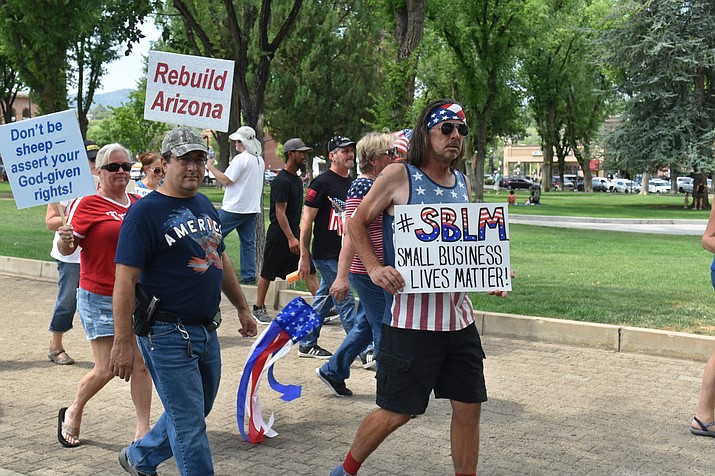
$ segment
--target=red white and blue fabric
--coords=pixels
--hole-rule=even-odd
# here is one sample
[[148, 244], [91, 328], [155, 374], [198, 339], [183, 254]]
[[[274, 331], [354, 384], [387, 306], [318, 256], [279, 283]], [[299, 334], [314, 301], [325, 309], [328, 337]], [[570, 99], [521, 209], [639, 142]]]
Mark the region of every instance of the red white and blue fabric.
[[333, 211], [334, 209], [334, 214], [338, 217], [337, 222], [337, 232], [339, 236], [344, 236], [344, 231], [343, 224], [345, 220], [345, 211], [347, 207], [346, 202], [336, 197], [328, 197], [332, 205]]
[[466, 116], [461, 105], [454, 103], [448, 103], [440, 106], [434, 109], [434, 111], [430, 114], [426, 128], [430, 129], [440, 123], [449, 120], [459, 120], [466, 123]]
[[[265, 331], [257, 339], [250, 350], [238, 388], [237, 399], [237, 421], [240, 434], [250, 443], [260, 443], [267, 437], [274, 437], [279, 434], [272, 428], [275, 419], [273, 412], [267, 422], [262, 418], [259, 396], [259, 390], [262, 379], [267, 374], [270, 388], [282, 394], [281, 399], [288, 402], [300, 397], [302, 387], [298, 385], [285, 385], [278, 382], [274, 375], [273, 369], [276, 362], [288, 353], [293, 343], [300, 341], [320, 324], [321, 320], [309, 304], [301, 298], [296, 298], [286, 305]], [[248, 421], [248, 434], [244, 429], [246, 420]]]
[[413, 135], [413, 130], [408, 128], [393, 133], [394, 143], [393, 142], [395, 148], [404, 155], [408, 154], [407, 153], [408, 147]]

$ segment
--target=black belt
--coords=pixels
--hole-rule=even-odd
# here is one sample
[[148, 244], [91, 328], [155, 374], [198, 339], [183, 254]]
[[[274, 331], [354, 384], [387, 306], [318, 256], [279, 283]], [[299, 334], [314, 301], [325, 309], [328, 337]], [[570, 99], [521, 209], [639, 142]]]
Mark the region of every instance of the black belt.
[[171, 323], [180, 323], [184, 325], [201, 325], [206, 326], [214, 322], [212, 318], [203, 318], [199, 319], [193, 318], [178, 318], [172, 314], [166, 312], [160, 311], [155, 311], [155, 320], [157, 321]]

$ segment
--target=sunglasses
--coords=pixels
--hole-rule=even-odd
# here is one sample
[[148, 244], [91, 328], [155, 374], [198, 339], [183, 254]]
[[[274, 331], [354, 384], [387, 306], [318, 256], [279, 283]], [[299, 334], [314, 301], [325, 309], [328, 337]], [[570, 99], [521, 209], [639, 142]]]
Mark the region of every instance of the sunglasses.
[[102, 169], [112, 173], [118, 172], [120, 168], [125, 172], [129, 172], [132, 167], [132, 163], [128, 162], [122, 163], [112, 163], [99, 167]]
[[156, 175], [159, 175], [164, 173], [163, 169], [157, 167], [150, 170]]
[[394, 158], [397, 156], [397, 152], [395, 147], [394, 147], [385, 151], [385, 154], [389, 156], [390, 158]]
[[451, 135], [455, 127], [456, 127], [460, 135], [464, 137], [469, 134], [469, 128], [466, 124], [462, 123], [457, 124], [453, 123], [444, 122], [440, 125], [440, 129], [443, 135]]

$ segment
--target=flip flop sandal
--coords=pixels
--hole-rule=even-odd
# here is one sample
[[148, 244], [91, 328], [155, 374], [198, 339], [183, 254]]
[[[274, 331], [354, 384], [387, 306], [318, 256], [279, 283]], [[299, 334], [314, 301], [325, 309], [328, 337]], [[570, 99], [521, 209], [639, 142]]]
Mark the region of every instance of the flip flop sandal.
[[693, 419], [700, 427], [700, 429], [690, 426], [690, 432], [695, 435], [702, 436], [715, 437], [715, 430], [709, 429], [715, 425], [715, 421], [711, 422], [712, 423], [705, 424], [696, 417], [694, 415]]
[[[67, 354], [64, 349], [60, 349], [62, 350], [50, 351], [48, 353], [48, 360], [58, 365], [70, 365], [76, 362]], [[64, 357], [60, 357], [60, 356], [64, 354]]]
[[64, 432], [69, 435], [74, 439], [78, 439], [80, 431], [80, 429], [72, 427], [64, 423], [65, 414], [68, 407], [64, 407], [59, 410], [58, 416], [57, 437], [59, 442], [64, 446], [70, 448], [78, 447], [80, 444], [79, 440], [76, 444], [69, 441], [64, 437], [62, 433]]

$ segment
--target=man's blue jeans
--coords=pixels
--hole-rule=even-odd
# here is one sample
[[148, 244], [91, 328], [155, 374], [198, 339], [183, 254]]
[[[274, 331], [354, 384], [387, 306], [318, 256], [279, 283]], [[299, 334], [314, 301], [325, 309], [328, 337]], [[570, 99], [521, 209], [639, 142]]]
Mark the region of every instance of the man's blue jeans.
[[[205, 416], [209, 415], [218, 391], [221, 371], [221, 360], [219, 343], [216, 332], [208, 332], [205, 327], [198, 325], [179, 326], [173, 323], [158, 322], [153, 325], [149, 336], [137, 338], [144, 359], [164, 408], [164, 412], [148, 433], [130, 446], [127, 454], [132, 465], [142, 473], [153, 474], [159, 464], [174, 456], [181, 475], [213, 475], [214, 471], [206, 430]], [[189, 340], [191, 351], [189, 355]]]
[[374, 350], [377, 355], [379, 351], [379, 346], [383, 316], [385, 311], [385, 293], [383, 289], [372, 282], [369, 275], [350, 273], [350, 283], [357, 293], [359, 298], [357, 308], [355, 325], [330, 359], [321, 367], [321, 371], [332, 380], [339, 381], [347, 380], [350, 375], [350, 366], [358, 354], [364, 351], [370, 343], [374, 341]]
[[[324, 301], [330, 297], [330, 289], [337, 275], [337, 270], [338, 262], [336, 259], [320, 260], [313, 259], [316, 269], [321, 273], [321, 280], [312, 307], [319, 315]], [[341, 317], [341, 322], [346, 333], [350, 332], [354, 325], [355, 319], [355, 301], [351, 290], [342, 302], [335, 302], [336, 307]], [[305, 347], [316, 345], [319, 337], [322, 326], [322, 321], [319, 326], [304, 338], [300, 342], [300, 346]]]
[[219, 217], [222, 227], [222, 234], [224, 239], [234, 230], [236, 230], [240, 241], [240, 274], [242, 282], [256, 282], [256, 256], [255, 233], [256, 223], [258, 214], [243, 214], [228, 212], [221, 209], [219, 212]]
[[60, 333], [65, 333], [73, 328], [73, 320], [77, 307], [77, 291], [80, 275], [80, 263], [67, 263], [57, 260], [58, 276], [58, 285], [59, 289], [55, 307], [49, 329], [51, 332]]

